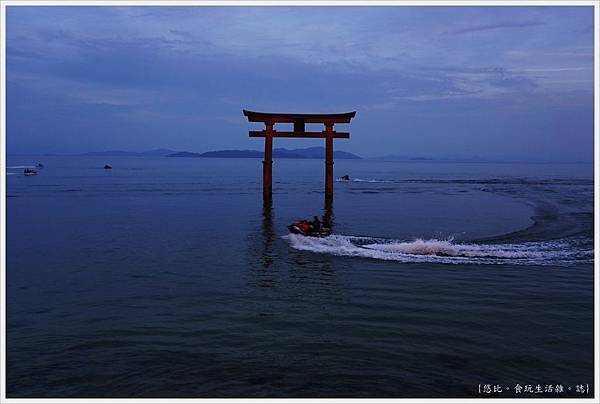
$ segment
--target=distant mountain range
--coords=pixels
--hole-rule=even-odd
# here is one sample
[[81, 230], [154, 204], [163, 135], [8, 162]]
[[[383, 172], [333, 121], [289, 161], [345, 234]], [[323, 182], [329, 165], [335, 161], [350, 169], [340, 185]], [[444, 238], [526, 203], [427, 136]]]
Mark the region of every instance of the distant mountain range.
[[[189, 152], [188, 151], [178, 152], [168, 149], [156, 149], [142, 152], [114, 150], [91, 152], [76, 154], [79, 156], [116, 156], [165, 157], [192, 157], [215, 158], [263, 158], [265, 152], [254, 150], [225, 150], [211, 151], [203, 153]], [[325, 147], [309, 147], [311, 148], [293, 149], [277, 148], [273, 149], [273, 158], [279, 158], [314, 159], [323, 159], [325, 156]], [[334, 158], [341, 159], [362, 159], [357, 155], [342, 151], [334, 151]]]
[[383, 155], [385, 156], [370, 157], [369, 160], [392, 161], [452, 161], [471, 162], [475, 162], [488, 161], [483, 158], [478, 156], [468, 156], [458, 155], [454, 156], [452, 155], [447, 156], [429, 157], [414, 156], [404, 155]]
[[[218, 151], [212, 151], [203, 153], [183, 152], [172, 153], [167, 155], [169, 157], [193, 157], [216, 158], [264, 158], [264, 152], [255, 150], [222, 150]], [[321, 147], [309, 147], [311, 148], [293, 149], [277, 148], [273, 149], [273, 158], [285, 158], [308, 159], [323, 159], [325, 156], [325, 148]], [[334, 158], [341, 159], [362, 159], [357, 155], [342, 151], [334, 151]]]
[[[86, 156], [159, 157], [188, 157], [193, 158], [197, 157], [206, 158], [263, 158], [265, 152], [257, 150], [220, 150], [201, 153], [185, 151], [178, 152], [174, 150], [161, 148], [141, 152], [117, 150], [98, 151], [76, 154], [79, 156]], [[370, 160], [393, 161], [453, 161], [476, 162], [487, 161], [479, 156], [454, 155], [441, 157], [419, 156], [389, 154], [387, 155], [366, 158]], [[310, 147], [308, 148], [293, 149], [277, 148], [273, 149], [273, 158], [310, 159], [325, 159], [325, 147]], [[334, 159], [362, 159], [364, 158], [355, 154], [338, 150], [334, 152]]]
[[394, 160], [405, 161], [429, 161], [434, 160], [434, 158], [428, 157], [418, 157], [403, 155], [386, 155], [382, 156], [372, 157], [368, 159], [390, 161]]
[[80, 156], [153, 156], [157, 157], [171, 155], [169, 154], [177, 153], [173, 150], [167, 149], [155, 149], [151, 150], [142, 152], [124, 151], [114, 150], [106, 151], [90, 152], [78, 154]]
[[[471, 155], [454, 154], [433, 156], [427, 156], [396, 154], [390, 154], [371, 157], [363, 157], [343, 151], [334, 151], [334, 159], [363, 159], [383, 161], [400, 161], [467, 162], [471, 163], [482, 162], [505, 162], [566, 163], [593, 163], [593, 161], [584, 161], [533, 159], [525, 156], [510, 158], [493, 158]], [[151, 157], [197, 157], [238, 158], [263, 158], [263, 151], [253, 150], [223, 150], [200, 153], [183, 151], [179, 152], [174, 150], [161, 148], [141, 152], [117, 150], [96, 151], [70, 155], [80, 156]], [[312, 147], [301, 149], [291, 149], [277, 148], [273, 150], [273, 158], [318, 159], [323, 159], [325, 151], [323, 147]], [[38, 154], [30, 152], [22, 154], [18, 153], [9, 155], [30, 155], [58, 156], [66, 154], [48, 153]]]

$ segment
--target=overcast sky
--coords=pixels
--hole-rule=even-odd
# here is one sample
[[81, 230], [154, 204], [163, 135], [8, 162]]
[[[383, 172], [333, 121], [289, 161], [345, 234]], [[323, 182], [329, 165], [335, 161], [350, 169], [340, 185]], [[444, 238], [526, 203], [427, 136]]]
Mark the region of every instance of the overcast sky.
[[[262, 149], [262, 139], [248, 138], [247, 130], [258, 128], [244, 120], [242, 109], [272, 112], [358, 112], [348, 129], [352, 134], [350, 140], [336, 140], [336, 148], [367, 156], [394, 154], [417, 156], [478, 156], [495, 159], [593, 160], [593, 7], [68, 7], [37, 7], [7, 6], [7, 141], [9, 153], [74, 153], [95, 150], [143, 150], [162, 148], [200, 152], [219, 149]], [[276, 139], [275, 147], [304, 147], [323, 144], [319, 140], [303, 141]]]

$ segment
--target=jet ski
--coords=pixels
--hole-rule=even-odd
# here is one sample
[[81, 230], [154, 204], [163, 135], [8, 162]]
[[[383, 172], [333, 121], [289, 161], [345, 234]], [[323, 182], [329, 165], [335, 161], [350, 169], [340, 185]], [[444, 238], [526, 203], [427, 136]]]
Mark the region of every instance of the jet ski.
[[331, 229], [326, 227], [320, 227], [319, 229], [315, 229], [311, 222], [307, 220], [298, 220], [300, 221], [295, 221], [288, 226], [289, 231], [294, 234], [299, 234], [304, 236], [313, 237], [325, 237], [331, 235]]

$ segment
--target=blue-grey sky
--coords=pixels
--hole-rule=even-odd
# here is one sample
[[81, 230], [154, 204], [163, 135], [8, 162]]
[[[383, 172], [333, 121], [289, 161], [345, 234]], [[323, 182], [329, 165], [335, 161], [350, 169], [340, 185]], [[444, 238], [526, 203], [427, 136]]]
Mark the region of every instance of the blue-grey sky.
[[[336, 140], [336, 148], [368, 156], [392, 154], [419, 156], [478, 156], [494, 159], [533, 159], [585, 161], [593, 160], [593, 76], [594, 32], [592, 7], [158, 7], [39, 7], [7, 6], [7, 144], [9, 153], [75, 153], [93, 150], [142, 150], [161, 148], [202, 152], [219, 149], [262, 149], [262, 139], [248, 138], [247, 131], [256, 126], [244, 120], [241, 109], [280, 112], [343, 112], [357, 110], [357, 116], [349, 127], [351, 140]], [[319, 145], [323, 142], [276, 139], [275, 147], [303, 147]]]

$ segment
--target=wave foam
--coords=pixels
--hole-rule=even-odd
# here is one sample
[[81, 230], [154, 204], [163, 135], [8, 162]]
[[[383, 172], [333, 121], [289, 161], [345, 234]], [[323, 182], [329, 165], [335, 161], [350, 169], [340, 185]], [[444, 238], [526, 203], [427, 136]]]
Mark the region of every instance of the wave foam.
[[389, 180], [385, 180], [369, 179], [353, 178], [349, 180], [346, 180], [339, 178], [335, 180], [338, 182], [357, 182], [376, 183], [391, 183], [395, 181]]
[[290, 234], [283, 237], [288, 240], [293, 248], [300, 250], [331, 254], [341, 256], [350, 256], [410, 263], [491, 264], [552, 265], [569, 265], [584, 260], [589, 261], [593, 260], [593, 250], [576, 248], [566, 240], [512, 244], [467, 244], [455, 243], [451, 240], [419, 239], [408, 241], [373, 239], [340, 235], [334, 235], [324, 238], [316, 238]]

